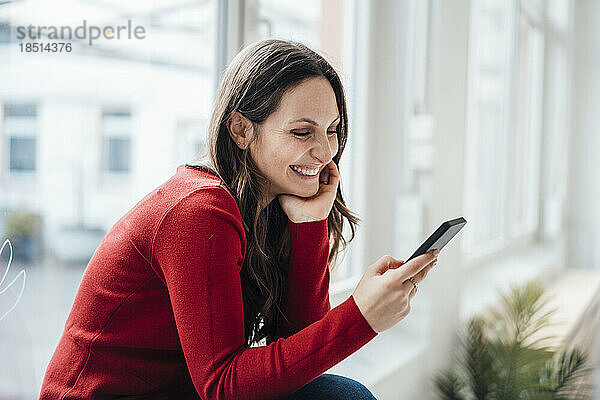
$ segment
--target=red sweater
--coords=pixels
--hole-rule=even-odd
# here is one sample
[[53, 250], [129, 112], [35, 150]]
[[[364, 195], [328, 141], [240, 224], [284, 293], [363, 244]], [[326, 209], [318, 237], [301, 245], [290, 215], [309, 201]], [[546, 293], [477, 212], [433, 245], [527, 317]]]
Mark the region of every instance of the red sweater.
[[45, 373], [40, 399], [85, 399], [126, 397], [132, 399], [274, 399], [290, 394], [356, 351], [377, 335], [367, 322], [351, 296], [341, 304], [331, 310], [328, 293], [329, 277], [327, 262], [329, 247], [327, 220], [299, 223], [288, 221], [291, 243], [288, 295], [284, 311], [287, 317], [298, 330], [282, 327], [277, 340], [267, 346], [245, 348], [243, 308], [240, 273], [246, 251], [246, 237], [236, 202], [221, 180], [213, 174], [180, 165], [173, 176], [141, 200], [110, 229], [95, 252], [84, 273], [62, 335]]

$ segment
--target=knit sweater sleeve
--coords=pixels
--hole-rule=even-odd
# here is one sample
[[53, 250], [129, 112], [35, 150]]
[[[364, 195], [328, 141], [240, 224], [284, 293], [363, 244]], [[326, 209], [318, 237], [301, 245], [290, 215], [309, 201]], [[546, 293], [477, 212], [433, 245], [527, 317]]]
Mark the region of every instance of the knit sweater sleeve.
[[329, 297], [330, 272], [327, 264], [329, 252], [329, 243], [327, 219], [312, 222], [296, 223], [288, 219], [288, 224], [290, 236], [290, 263], [288, 271], [287, 293], [284, 308], [284, 312], [287, 319], [280, 322], [277, 337], [287, 337], [312, 323], [324, 317], [327, 312], [331, 309]]
[[176, 203], [163, 217], [156, 230], [152, 246], [151, 265], [166, 284], [184, 357], [194, 385], [200, 397], [207, 400], [240, 399], [274, 399], [290, 394], [352, 354], [377, 335], [359, 310], [352, 296], [336, 307], [328, 311], [319, 319], [287, 338], [280, 338], [267, 346], [244, 348], [244, 323], [240, 271], [243, 259], [243, 230], [234, 199], [221, 187], [207, 187], [196, 191]]

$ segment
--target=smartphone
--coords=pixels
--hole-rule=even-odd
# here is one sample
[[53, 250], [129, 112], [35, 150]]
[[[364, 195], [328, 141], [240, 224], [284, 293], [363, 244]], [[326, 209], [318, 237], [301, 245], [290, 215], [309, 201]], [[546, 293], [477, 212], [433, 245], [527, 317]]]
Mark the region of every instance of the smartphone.
[[406, 262], [418, 256], [433, 250], [437, 249], [441, 250], [462, 228], [467, 222], [462, 216], [442, 223], [434, 233], [429, 236]]

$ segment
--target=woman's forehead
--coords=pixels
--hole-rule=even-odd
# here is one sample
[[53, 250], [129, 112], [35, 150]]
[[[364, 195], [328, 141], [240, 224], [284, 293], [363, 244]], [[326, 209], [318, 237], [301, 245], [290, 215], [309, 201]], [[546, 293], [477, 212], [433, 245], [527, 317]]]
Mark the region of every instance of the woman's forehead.
[[277, 111], [283, 119], [289, 122], [299, 119], [308, 119], [321, 124], [328, 124], [334, 121], [339, 115], [335, 94], [329, 82], [326, 78], [314, 78], [303, 82], [282, 95], [280, 106]]

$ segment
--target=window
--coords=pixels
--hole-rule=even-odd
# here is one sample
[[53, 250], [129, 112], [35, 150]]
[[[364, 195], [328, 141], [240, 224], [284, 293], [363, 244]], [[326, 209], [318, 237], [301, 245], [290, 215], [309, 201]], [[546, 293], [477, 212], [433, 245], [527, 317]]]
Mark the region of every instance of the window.
[[508, 183], [507, 163], [509, 151], [509, 131], [511, 82], [511, 63], [513, 51], [514, 23], [514, 3], [501, 0], [479, 0], [472, 3], [471, 26], [469, 54], [469, 75], [468, 116], [466, 162], [466, 203], [471, 225], [470, 229], [465, 232], [464, 239], [466, 251], [472, 255], [486, 253], [501, 248], [505, 240], [506, 210]]
[[547, 3], [548, 27], [545, 46], [546, 74], [544, 92], [547, 99], [544, 116], [545, 120], [545, 137], [543, 181], [542, 226], [541, 230], [544, 238], [550, 240], [556, 238], [561, 234], [563, 218], [563, 209], [567, 194], [567, 169], [568, 139], [568, 72], [567, 43], [566, 36], [569, 17], [569, 2], [564, 0], [552, 0]]
[[131, 135], [131, 117], [129, 112], [122, 112], [117, 111], [113, 112], [104, 112], [103, 117], [103, 170], [107, 172], [116, 173], [125, 173], [130, 171]]
[[432, 0], [422, 0], [414, 3], [414, 32], [412, 54], [412, 91], [414, 114], [420, 114], [425, 113], [430, 111], [431, 67], [431, 51], [432, 21], [433, 7]]
[[323, 55], [336, 69], [344, 84], [348, 96], [352, 63], [351, 40], [346, 39], [352, 37], [352, 13], [354, 9], [354, 0], [335, 0], [331, 1], [317, 0], [311, 0], [300, 2], [289, 2], [281, 0], [256, 0], [246, 2], [244, 26], [244, 40], [246, 44], [266, 38], [277, 38], [302, 42]]
[[511, 190], [510, 195], [511, 201], [509, 220], [511, 237], [534, 233], [538, 224], [539, 200], [541, 136], [543, 66], [543, 35], [537, 27], [524, 15], [520, 13], [517, 38], [516, 61], [516, 88], [514, 109], [515, 113], [515, 128], [512, 135], [513, 141], [511, 155], [512, 159], [509, 163], [512, 168]]
[[7, 44], [11, 42], [11, 28], [9, 23], [8, 22], [0, 21], [0, 44]]
[[178, 157], [177, 164], [189, 162], [191, 160], [195, 160], [204, 148], [207, 137], [208, 121], [203, 119], [188, 119], [178, 121], [177, 125], [178, 139]]
[[323, 0], [311, 0], [300, 2], [293, 2], [278, 0], [260, 0], [247, 2], [245, 13], [246, 18], [245, 25], [246, 29], [244, 42], [249, 43], [265, 38], [277, 38], [300, 41], [315, 49], [321, 48], [322, 40], [321, 33], [319, 29], [322, 15]]
[[431, 203], [430, 196], [431, 192], [433, 152], [433, 118], [431, 114], [431, 59], [434, 10], [435, 3], [431, 0], [413, 2], [408, 7], [413, 23], [399, 40], [406, 41], [410, 51], [408, 80], [403, 82], [404, 90], [408, 92], [409, 105], [400, 104], [408, 110], [399, 109], [400, 113], [407, 113], [408, 128], [403, 136], [403, 141], [399, 150], [406, 161], [402, 174], [402, 190], [397, 199], [396, 236], [396, 254], [410, 254], [428, 232], [424, 232], [424, 221]]
[[[541, 11], [537, 2], [508, 2], [496, 0], [480, 0], [473, 3], [472, 25], [470, 55], [469, 122], [467, 142], [466, 199], [472, 223], [471, 229], [465, 232], [465, 248], [471, 259], [490, 254], [527, 241], [534, 241], [540, 225], [540, 205], [542, 201], [542, 123], [543, 119], [545, 42], [540, 19]], [[549, 158], [544, 164], [551, 169], [552, 162]]]
[[6, 105], [4, 110], [5, 120], [5, 126], [4, 128], [7, 139], [8, 157], [8, 169], [10, 173], [30, 173], [36, 171], [36, 132], [37, 110], [35, 105]]
[[568, 26], [569, 16], [569, 0], [548, 0], [546, 3], [547, 8], [547, 12], [546, 12], [549, 24], [549, 27], [557, 33], [559, 38], [564, 38]]
[[[59, 338], [85, 267], [85, 262], [65, 268], [68, 260], [92, 255], [100, 242], [97, 232], [109, 228], [144, 196], [175, 173], [177, 165], [192, 161], [197, 145], [195, 137], [191, 148], [179, 153], [176, 140], [179, 134], [178, 121], [208, 120], [213, 103], [217, 45], [217, 0], [157, 0], [152, 2], [104, 0], [38, 2], [30, 0], [1, 2], [4, 13], [0, 16], [0, 111], [0, 171], [8, 178], [0, 182], [0, 211], [26, 207], [42, 214], [44, 230], [43, 249], [49, 256], [27, 270], [26, 296], [2, 324], [8, 339], [0, 351], [7, 363], [17, 366], [0, 374], [0, 398], [34, 398], [38, 396], [44, 371]], [[20, 51], [19, 44], [32, 42], [16, 36], [19, 27], [37, 26], [69, 27], [62, 31], [84, 32], [83, 20], [87, 27], [124, 27], [120, 39], [97, 38], [89, 45], [89, 30], [86, 39], [74, 37], [55, 41], [71, 43], [72, 51], [52, 54]], [[129, 20], [133, 29], [139, 26], [145, 31], [144, 39], [126, 38]], [[39, 282], [39, 290], [28, 291], [31, 282]], [[32, 185], [28, 176], [34, 172], [39, 184]], [[200, 125], [182, 130], [206, 129]], [[42, 43], [54, 41], [44, 35]]]

